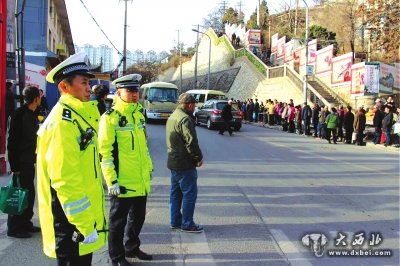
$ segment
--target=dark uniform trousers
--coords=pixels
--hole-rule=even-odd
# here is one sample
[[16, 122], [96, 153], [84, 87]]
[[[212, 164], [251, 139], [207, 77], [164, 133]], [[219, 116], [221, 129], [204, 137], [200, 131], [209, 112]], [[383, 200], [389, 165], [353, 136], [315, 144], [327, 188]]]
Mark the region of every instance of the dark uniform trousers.
[[[20, 171], [19, 180], [21, 187], [28, 190], [28, 206], [26, 210], [20, 215], [8, 215], [8, 222], [7, 220], [8, 232], [9, 234], [13, 234], [23, 232], [28, 232], [33, 225], [31, 221], [33, 214], [33, 209], [35, 198], [35, 189], [34, 185], [35, 169], [34, 163], [20, 163]], [[13, 181], [16, 182], [16, 180]]]
[[92, 265], [92, 261], [93, 253], [90, 253], [82, 256], [71, 258], [57, 258], [57, 265], [60, 266], [90, 266]]
[[[125, 257], [125, 253], [129, 258], [129, 254], [133, 254], [139, 250], [140, 243], [139, 235], [145, 220], [147, 196], [143, 196], [124, 198], [119, 198], [113, 195], [110, 199], [111, 206], [110, 209], [108, 247], [109, 245], [109, 254], [112, 261], [116, 261]], [[125, 231], [126, 240], [123, 245], [124, 233]]]

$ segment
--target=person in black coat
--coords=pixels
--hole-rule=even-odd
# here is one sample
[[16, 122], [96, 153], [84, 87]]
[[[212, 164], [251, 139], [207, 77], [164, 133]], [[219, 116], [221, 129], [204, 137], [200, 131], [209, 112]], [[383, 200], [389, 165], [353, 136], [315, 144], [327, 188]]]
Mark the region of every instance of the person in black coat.
[[390, 136], [393, 123], [393, 115], [392, 108], [390, 105], [386, 105], [385, 108], [385, 117], [383, 118], [382, 125], [382, 130], [385, 135], [386, 139], [384, 146], [386, 147], [386, 146], [390, 145], [391, 140], [391, 136]]
[[378, 106], [374, 106], [374, 112], [373, 121], [374, 131], [375, 129], [373, 143], [375, 144], [379, 144], [380, 142], [382, 130], [382, 121], [384, 117], [384, 113], [380, 110]]
[[319, 103], [314, 103], [312, 110], [312, 112], [311, 119], [313, 124], [314, 132], [313, 136], [316, 137], [318, 137], [318, 126], [319, 118], [320, 108], [318, 104]]
[[304, 135], [311, 135], [310, 128], [312, 113], [312, 111], [309, 105], [308, 106], [306, 102], [303, 105], [301, 117], [303, 122], [303, 129]]
[[354, 119], [354, 115], [351, 110], [352, 110], [351, 106], [347, 106], [346, 111], [344, 114], [343, 125], [344, 130], [345, 128], [345, 143], [347, 144], [351, 144], [352, 142], [352, 134], [354, 129], [353, 127]]
[[28, 208], [20, 215], [8, 215], [7, 226], [8, 224], [7, 236], [19, 238], [27, 238], [31, 236], [29, 233], [34, 232], [39, 232], [40, 228], [33, 225], [31, 221], [33, 214], [33, 210], [35, 195], [34, 178], [35, 174], [36, 150], [36, 144], [38, 125], [38, 120], [35, 112], [41, 101], [40, 93], [37, 87], [25, 87], [23, 91], [24, 105], [16, 110], [11, 116], [8, 132], [8, 136], [7, 149], [8, 159], [13, 176], [19, 176], [19, 180], [21, 187], [28, 190]]
[[95, 97], [95, 98], [98, 102], [97, 106], [100, 114], [101, 116], [105, 111], [106, 113], [107, 108], [105, 102], [106, 99], [108, 94], [109, 94], [109, 89], [107, 86], [100, 84], [93, 86], [92, 91]]
[[233, 101], [231, 100], [229, 100], [227, 104], [223, 107], [223, 109], [221, 113], [221, 117], [223, 120], [223, 125], [221, 125], [221, 127], [219, 131], [219, 134], [223, 135], [223, 134], [227, 129], [228, 131], [230, 136], [232, 136], [232, 129], [230, 124], [232, 119], [233, 119], [232, 112], [232, 105]]

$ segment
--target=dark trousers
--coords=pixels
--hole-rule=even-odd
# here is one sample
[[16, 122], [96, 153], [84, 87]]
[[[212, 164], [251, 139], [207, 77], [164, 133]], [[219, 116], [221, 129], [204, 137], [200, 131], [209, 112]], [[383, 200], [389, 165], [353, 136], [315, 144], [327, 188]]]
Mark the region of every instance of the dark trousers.
[[382, 130], [380, 129], [382, 128], [376, 127], [375, 128], [373, 143], [376, 144], [380, 144]]
[[275, 118], [274, 114], [269, 114], [268, 117], [268, 124], [270, 125], [274, 125], [274, 120], [275, 122], [274, 116]]
[[358, 130], [357, 133], [357, 137], [356, 142], [358, 145], [362, 145], [363, 143], [364, 133], [363, 135], [363, 130]]
[[[113, 195], [110, 199], [111, 204], [109, 218], [109, 232], [108, 245], [110, 258], [114, 261], [125, 258], [125, 254], [136, 253], [139, 249], [141, 241], [140, 243], [139, 235], [145, 220], [147, 196], [132, 197], [126, 198], [119, 198]], [[124, 236], [124, 231], [125, 233], [126, 240], [123, 244]]]
[[92, 257], [93, 253], [90, 253], [82, 256], [70, 258], [57, 258], [57, 265], [60, 266], [91, 266], [92, 262]]
[[230, 121], [224, 120], [223, 123], [220, 128], [219, 133], [222, 134], [226, 131], [228, 131], [230, 135], [231, 133], [232, 135], [232, 130], [231, 126]]
[[327, 139], [330, 143], [331, 141], [331, 136], [333, 136], [333, 140], [335, 144], [337, 141], [337, 132], [336, 128], [327, 128], [326, 140]]
[[313, 133], [314, 137], [316, 137], [318, 136], [318, 121], [314, 121], [313, 123], [314, 135]]
[[352, 127], [350, 128], [345, 128], [345, 137], [346, 143], [352, 143], [352, 139], [353, 129]]
[[338, 131], [338, 138], [342, 139], [340, 140], [342, 141], [344, 137], [343, 129], [342, 125], [339, 125], [337, 131], [338, 129], [337, 133]]
[[8, 224], [8, 234], [14, 234], [20, 232], [25, 232], [29, 230], [33, 225], [31, 221], [33, 214], [33, 209], [35, 198], [34, 175], [35, 177], [35, 167], [33, 163], [20, 163], [20, 171], [19, 180], [21, 187], [28, 190], [28, 206], [26, 210], [20, 215], [8, 215], [7, 226]]

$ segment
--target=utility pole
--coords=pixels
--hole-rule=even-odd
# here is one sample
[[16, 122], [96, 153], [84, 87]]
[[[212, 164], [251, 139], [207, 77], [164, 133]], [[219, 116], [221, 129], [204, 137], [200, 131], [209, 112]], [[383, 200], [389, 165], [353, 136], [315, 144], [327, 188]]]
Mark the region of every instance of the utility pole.
[[197, 70], [198, 54], [199, 37], [199, 24], [197, 24], [197, 31], [196, 48], [195, 59], [194, 76], [194, 89], [197, 89]]
[[[17, 53], [18, 65], [17, 63], [18, 69], [18, 84], [20, 96], [20, 100], [21, 106], [23, 105], [23, 101], [22, 92], [25, 86], [25, 59], [24, 36], [24, 12], [26, 1], [27, 0], [22, 0], [22, 4], [20, 4], [20, 0], [16, 2], [16, 8], [15, 12], [17, 37]], [[19, 12], [19, 8], [21, 8], [20, 10]]]
[[126, 60], [126, 49], [127, 31], [127, 2], [130, 0], [124, 0], [125, 4], [125, 12], [124, 29], [124, 33], [123, 56], [123, 75], [126, 75], [126, 69], [127, 65]]
[[180, 93], [182, 93], [182, 57], [180, 40], [179, 36], [180, 30], [177, 30], [178, 34], [178, 43], [179, 51], [180, 71]]

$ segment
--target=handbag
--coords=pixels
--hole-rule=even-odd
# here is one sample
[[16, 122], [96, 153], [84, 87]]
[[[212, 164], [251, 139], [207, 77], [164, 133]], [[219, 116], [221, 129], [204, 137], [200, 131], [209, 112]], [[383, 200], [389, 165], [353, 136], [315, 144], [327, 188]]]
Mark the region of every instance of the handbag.
[[0, 194], [0, 210], [4, 213], [16, 215], [22, 214], [28, 206], [28, 195], [29, 191], [27, 189], [20, 187], [19, 176], [14, 174], [13, 175], [8, 186], [1, 187]]

